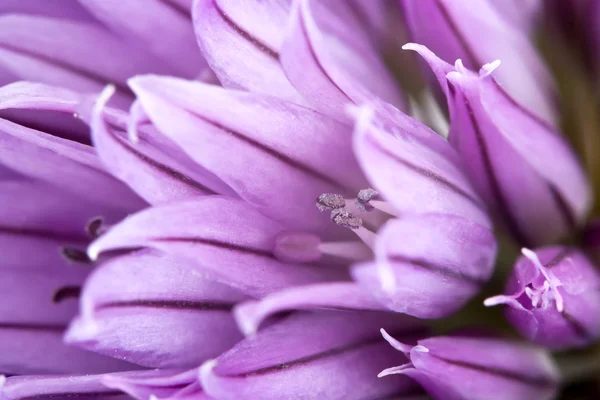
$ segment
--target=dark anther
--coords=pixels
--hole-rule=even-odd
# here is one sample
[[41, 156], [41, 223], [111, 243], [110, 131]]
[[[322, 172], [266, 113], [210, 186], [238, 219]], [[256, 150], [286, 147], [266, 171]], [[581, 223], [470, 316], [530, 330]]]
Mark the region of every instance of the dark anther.
[[79, 298], [81, 294], [81, 286], [65, 286], [60, 288], [55, 291], [52, 297], [52, 303], [59, 303], [63, 301], [68, 299]]
[[377, 196], [378, 196], [378, 192], [373, 189], [369, 188], [365, 189], [359, 191], [355, 204], [358, 210], [363, 211], [369, 212], [374, 210], [374, 207], [370, 203], [371, 200]]
[[362, 219], [354, 215], [344, 208], [334, 209], [331, 213], [331, 220], [337, 225], [351, 229], [359, 229], [362, 225]]
[[104, 221], [102, 217], [95, 217], [91, 219], [90, 219], [87, 224], [85, 228], [86, 233], [93, 239], [95, 239], [99, 237], [103, 232], [104, 225]]
[[345, 202], [344, 197], [338, 194], [324, 193], [319, 196], [316, 200], [316, 204], [317, 208], [321, 211], [329, 210], [333, 210], [345, 207]]
[[62, 247], [60, 250], [63, 257], [64, 257], [70, 262], [84, 264], [91, 264], [92, 260], [88, 256], [86, 252], [77, 248], [71, 247]]

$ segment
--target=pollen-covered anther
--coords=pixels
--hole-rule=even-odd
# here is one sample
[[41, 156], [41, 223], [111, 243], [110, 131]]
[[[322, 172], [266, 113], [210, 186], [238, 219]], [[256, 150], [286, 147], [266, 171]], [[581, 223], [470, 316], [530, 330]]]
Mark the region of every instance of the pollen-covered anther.
[[369, 203], [373, 198], [377, 197], [379, 193], [375, 190], [371, 188], [367, 188], [359, 191], [358, 195], [355, 201], [355, 204], [358, 210], [368, 212], [374, 211], [374, 207]]
[[340, 226], [355, 230], [361, 228], [363, 223], [362, 219], [356, 216], [351, 213], [345, 208], [336, 208], [331, 213], [331, 220], [336, 224]]
[[324, 194], [320, 194], [316, 200], [316, 206], [320, 211], [333, 210], [339, 209], [345, 207], [346, 203], [344, 197], [338, 194], [326, 193], [322, 193]]

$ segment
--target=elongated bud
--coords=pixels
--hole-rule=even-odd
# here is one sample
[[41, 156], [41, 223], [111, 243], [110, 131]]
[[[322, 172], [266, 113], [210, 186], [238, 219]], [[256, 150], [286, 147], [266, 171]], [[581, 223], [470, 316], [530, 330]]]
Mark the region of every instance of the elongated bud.
[[558, 372], [548, 352], [530, 345], [513, 341], [494, 338], [483, 338], [472, 336], [459, 336], [437, 337], [419, 340], [415, 346], [404, 344], [382, 330], [383, 336], [393, 347], [406, 355], [409, 359], [409, 363], [386, 369], [380, 373], [379, 377], [395, 374], [407, 375], [419, 382], [435, 400], [478, 400], [482, 399], [497, 400], [503, 399], [520, 400], [550, 400], [556, 395], [558, 383]]
[[562, 349], [585, 346], [600, 337], [600, 274], [580, 250], [566, 247], [555, 246], [543, 248], [535, 252], [523, 248], [523, 255], [517, 262], [507, 284], [506, 294], [492, 297], [485, 300], [484, 305], [491, 306], [501, 304], [507, 305], [506, 317], [523, 336], [532, 341], [553, 349]]
[[484, 65], [478, 74], [465, 68], [460, 59], [454, 66], [444, 62], [423, 46], [408, 43], [405, 48], [417, 51], [433, 69], [447, 96], [451, 119], [449, 141], [462, 157], [468, 175], [476, 188], [498, 220], [520, 245], [527, 246], [536, 246], [548, 244], [574, 231], [585, 218], [590, 208], [591, 198], [589, 183], [576, 155], [560, 134], [515, 101], [493, 77], [504, 65], [497, 61]]

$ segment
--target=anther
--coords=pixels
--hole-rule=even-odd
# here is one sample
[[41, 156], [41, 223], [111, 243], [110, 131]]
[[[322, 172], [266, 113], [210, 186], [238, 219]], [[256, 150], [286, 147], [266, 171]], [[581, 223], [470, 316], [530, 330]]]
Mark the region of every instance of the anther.
[[65, 286], [60, 288], [55, 291], [52, 297], [52, 303], [60, 303], [63, 301], [68, 299], [79, 298], [81, 294], [81, 286]]
[[346, 203], [344, 197], [338, 194], [325, 193], [318, 196], [316, 200], [316, 204], [317, 208], [321, 211], [334, 210], [345, 207]]
[[369, 189], [364, 189], [359, 191], [355, 204], [358, 210], [366, 212], [370, 212], [374, 210], [374, 207], [370, 203], [371, 200], [377, 196], [378, 196], [378, 192], [371, 188], [367, 188]]
[[85, 230], [89, 237], [93, 239], [97, 238], [106, 231], [106, 227], [104, 223], [104, 219], [101, 217], [94, 217], [88, 221], [87, 226], [86, 224]]
[[337, 208], [332, 211], [330, 216], [332, 221], [336, 224], [340, 226], [355, 230], [361, 228], [363, 223], [362, 219], [356, 216], [351, 213], [345, 208]]
[[84, 264], [91, 264], [92, 260], [88, 256], [85, 251], [76, 248], [70, 247], [62, 247], [60, 250], [62, 256], [67, 259], [67, 261], [75, 263]]

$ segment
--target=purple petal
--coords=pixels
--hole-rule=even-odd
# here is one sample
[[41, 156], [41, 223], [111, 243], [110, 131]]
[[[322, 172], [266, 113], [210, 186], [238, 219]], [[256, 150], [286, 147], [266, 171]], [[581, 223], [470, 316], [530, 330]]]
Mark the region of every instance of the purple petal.
[[199, 45], [208, 63], [224, 86], [264, 94], [272, 95], [301, 104], [305, 101], [293, 87], [284, 74], [279, 63], [279, 53], [288, 17], [291, 0], [271, 0], [255, 3], [226, 0], [200, 0], [194, 3], [193, 12], [195, 30]]
[[[81, 299], [81, 314], [72, 324], [66, 336], [68, 342], [92, 351], [151, 367], [170, 368], [184, 368], [196, 366], [208, 358], [216, 356], [242, 338], [230, 312], [236, 302], [248, 299], [236, 290], [208, 279], [192, 267], [154, 250], [141, 250], [136, 252], [114, 258], [102, 264], [90, 277], [85, 285]], [[178, 332], [176, 340], [172, 340], [173, 332]]]
[[198, 380], [198, 369], [196, 368], [188, 371], [168, 370], [158, 370], [139, 372], [130, 372], [110, 374], [105, 375], [102, 379], [102, 383], [109, 388], [120, 390], [139, 400], [147, 400], [151, 396], [155, 396], [161, 399], [168, 400], [206, 400], [211, 399], [203, 391]]
[[[199, 83], [167, 78], [147, 76], [134, 78], [130, 82], [147, 114], [158, 129], [174, 141], [197, 162], [215, 174], [234, 189], [241, 197], [269, 216], [289, 223], [295, 228], [312, 231], [319, 229], [336, 232], [340, 231], [317, 211], [313, 200], [322, 193], [340, 193], [352, 196], [367, 184], [351, 152], [350, 132], [348, 127], [313, 111], [276, 99], [248, 93], [232, 91]], [[235, 119], [230, 113], [235, 108]]]
[[126, 400], [131, 398], [120, 391], [105, 386], [102, 382], [102, 375], [82, 375], [78, 376], [69, 375], [65, 376], [16, 376], [7, 378], [3, 386], [0, 386], [0, 400], [14, 400], [37, 399], [42, 400], [75, 398], [83, 400]]
[[52, 134], [56, 136], [89, 144], [89, 128], [78, 118], [78, 111], [81, 104], [88, 99], [79, 93], [67, 89], [31, 82], [17, 82], [0, 88], [0, 117], [25, 126]]
[[[107, 2], [103, 0], [78, 0], [92, 14], [112, 30], [135, 46], [142, 47], [162, 60], [171, 69], [172, 73], [187, 78], [194, 78], [206, 65], [197, 46], [191, 21], [190, 10], [168, 1], [152, 0], [129, 0], [122, 2]], [[160, 29], [161, 34], [157, 34], [157, 29]]]
[[131, 211], [145, 204], [127, 188], [108, 174], [100, 164], [91, 147], [82, 144], [57, 137], [0, 119], [0, 130], [3, 134], [0, 143], [0, 153], [1, 163], [23, 174], [49, 183], [94, 203], [104, 204], [109, 207]]
[[131, 100], [131, 92], [124, 83], [128, 78], [139, 73], [160, 73], [169, 74], [173, 71], [158, 59], [140, 50], [128, 45], [97, 24], [71, 20], [29, 15], [5, 15], [0, 18], [0, 67], [15, 76], [15, 80], [31, 80], [64, 87], [85, 92], [93, 92], [101, 90], [110, 81], [120, 89], [116, 100], [120, 106], [127, 105]]
[[296, 314], [259, 332], [255, 337], [247, 338], [212, 362], [206, 363], [201, 369], [201, 383], [209, 395], [222, 399], [254, 398], [259, 392], [261, 399], [303, 398], [350, 399], [378, 398], [411, 393], [416, 389], [409, 380], [401, 379], [384, 381], [376, 379], [377, 369], [389, 362], [397, 362], [403, 358], [385, 348], [386, 343], [376, 337], [380, 326], [388, 326], [399, 335], [416, 335], [418, 331], [400, 316], [396, 319], [391, 315], [383, 313], [323, 312], [307, 314]]
[[272, 292], [286, 287], [317, 282], [343, 279], [345, 274], [338, 270], [323, 267], [288, 265], [277, 260], [273, 254], [274, 241], [277, 234], [283, 230], [283, 226], [267, 218], [242, 201], [218, 196], [206, 196], [197, 199], [157, 206], [131, 216], [102, 236], [91, 245], [88, 252], [95, 259], [99, 253], [109, 250], [142, 247], [153, 247], [188, 260], [201, 270], [234, 287], [249, 295], [260, 297]]
[[0, 14], [11, 14], [15, 13], [22, 14], [37, 15], [55, 18], [63, 18], [75, 20], [79, 20], [89, 22], [93, 21], [93, 17], [82, 7], [76, 2], [69, 0], [37, 1], [39, 0], [3, 0], [0, 4]]
[[376, 51], [349, 4], [341, 1], [327, 3], [307, 0], [296, 2], [291, 16], [292, 25], [281, 51], [281, 62], [287, 76], [294, 85], [316, 109], [342, 120], [349, 119], [345, 108], [349, 104], [360, 104], [371, 98], [380, 98], [401, 108], [405, 108], [405, 102], [396, 83], [386, 68], [381, 57]]
[[[504, 67], [498, 71], [498, 80], [515, 99], [537, 115], [549, 122], [556, 120], [554, 87], [548, 70], [534, 47], [527, 30], [516, 26], [516, 22], [510, 23], [505, 18], [491, 2], [478, 2], [470, 7], [465, 7], [463, 3], [446, 0], [428, 0], [420, 1], [403, 0], [404, 15], [413, 41], [428, 47], [443, 60], [452, 64], [458, 59], [462, 59], [467, 67], [475, 70], [496, 59], [500, 59]], [[524, 1], [519, 1], [519, 11], [523, 14]]]
[[376, 244], [376, 261], [372, 263], [360, 264], [353, 267], [353, 277], [380, 301], [392, 310], [423, 318], [439, 318], [447, 316], [461, 308], [469, 299], [479, 292], [482, 286], [491, 277], [496, 254], [496, 241], [491, 231], [485, 227], [460, 217], [440, 214], [408, 216], [389, 222], [380, 230]]
[[439, 212], [459, 215], [473, 220], [486, 226], [491, 225], [481, 202], [462, 171], [462, 165], [457, 155], [443, 139], [424, 125], [389, 106], [378, 104], [364, 106], [357, 110], [357, 123], [354, 136], [354, 148], [358, 159], [373, 184], [381, 194], [398, 212], [417, 213]]
[[270, 316], [285, 311], [320, 309], [343, 310], [385, 310], [382, 305], [374, 301], [368, 293], [354, 283], [345, 282], [327, 283], [302, 286], [286, 289], [272, 294], [259, 301], [247, 301], [237, 306], [234, 311], [240, 328], [247, 336], [255, 333], [262, 322]]

